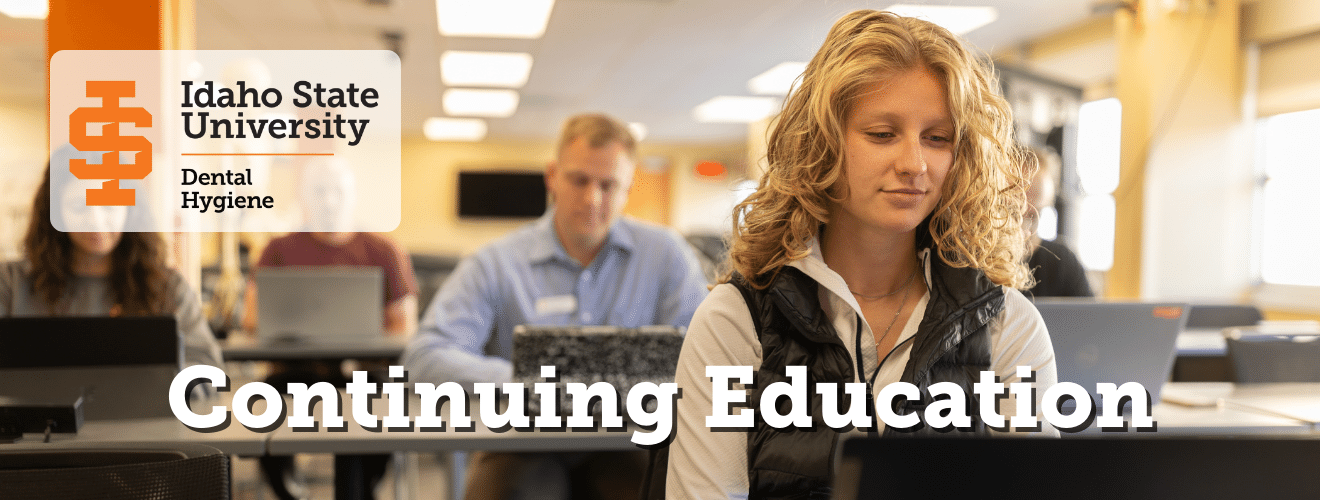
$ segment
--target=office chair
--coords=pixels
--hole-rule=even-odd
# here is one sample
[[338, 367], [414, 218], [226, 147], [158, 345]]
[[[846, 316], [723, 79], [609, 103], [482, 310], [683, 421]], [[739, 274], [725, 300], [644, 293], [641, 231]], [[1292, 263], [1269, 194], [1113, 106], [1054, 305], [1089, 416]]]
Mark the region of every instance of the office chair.
[[92, 498], [108, 500], [229, 500], [231, 479], [230, 458], [213, 447], [186, 443], [96, 443], [69, 441], [52, 443], [22, 443], [0, 446], [0, 497], [9, 500], [40, 499], [44, 500], [85, 499]]
[[1214, 304], [1190, 305], [1187, 322], [1185, 328], [1190, 329], [1208, 329], [1255, 325], [1264, 319], [1259, 309], [1252, 305]]
[[1234, 373], [1235, 381], [1239, 383], [1299, 382], [1320, 382], [1320, 335], [1311, 334], [1263, 335], [1242, 335], [1237, 329], [1226, 332], [1227, 351]]

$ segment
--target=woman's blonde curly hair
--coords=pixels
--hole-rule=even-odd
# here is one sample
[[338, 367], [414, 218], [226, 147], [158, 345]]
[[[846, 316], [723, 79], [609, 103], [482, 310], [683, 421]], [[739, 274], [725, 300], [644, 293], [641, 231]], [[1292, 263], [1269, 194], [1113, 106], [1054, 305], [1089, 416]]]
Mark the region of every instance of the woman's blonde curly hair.
[[839, 19], [787, 99], [767, 142], [767, 169], [755, 193], [736, 206], [725, 282], [735, 270], [756, 287], [765, 288], [784, 265], [808, 255], [822, 224], [829, 223], [829, 207], [847, 196], [846, 190], [834, 188], [843, 178], [843, 136], [850, 105], [861, 89], [883, 77], [926, 66], [943, 82], [955, 127], [953, 164], [944, 182], [941, 199], [924, 224], [942, 260], [950, 266], [978, 268], [995, 284], [1021, 288], [1031, 286], [1031, 275], [1022, 262], [1025, 236], [1022, 221], [1025, 196], [1034, 168], [1024, 166], [1024, 153], [1014, 140], [1011, 110], [999, 94], [993, 70], [982, 65], [955, 35], [931, 22], [863, 9]]

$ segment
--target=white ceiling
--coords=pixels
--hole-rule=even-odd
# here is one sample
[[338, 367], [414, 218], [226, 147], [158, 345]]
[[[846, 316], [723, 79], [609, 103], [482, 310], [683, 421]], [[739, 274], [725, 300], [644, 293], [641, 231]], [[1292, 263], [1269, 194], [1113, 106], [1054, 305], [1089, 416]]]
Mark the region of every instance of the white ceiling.
[[[433, 0], [196, 0], [197, 49], [393, 49], [384, 33], [401, 33], [404, 103], [402, 128], [405, 134], [420, 134], [422, 123], [428, 117], [443, 116], [438, 56], [448, 49], [530, 52], [535, 62], [516, 114], [509, 118], [488, 119], [490, 139], [552, 139], [561, 121], [573, 113], [602, 110], [626, 121], [642, 122], [649, 128], [649, 141], [693, 143], [743, 140], [747, 127], [739, 124], [701, 124], [692, 119], [692, 108], [716, 95], [748, 95], [747, 80], [783, 61], [807, 61], [819, 46], [834, 19], [857, 8], [883, 8], [897, 2], [855, 0], [557, 0], [544, 37], [536, 40], [449, 38], [439, 35]], [[1000, 19], [965, 36], [984, 52], [995, 52], [1078, 23], [1089, 17], [1091, 0], [947, 0], [928, 3], [997, 6]], [[44, 37], [42, 22], [0, 17], [0, 102], [40, 102], [44, 91]]]

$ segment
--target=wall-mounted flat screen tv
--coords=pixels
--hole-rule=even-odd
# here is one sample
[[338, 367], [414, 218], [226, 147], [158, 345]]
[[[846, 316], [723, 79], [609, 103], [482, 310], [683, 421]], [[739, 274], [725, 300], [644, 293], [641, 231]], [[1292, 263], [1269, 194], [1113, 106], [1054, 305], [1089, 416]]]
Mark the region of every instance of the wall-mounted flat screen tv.
[[531, 172], [461, 171], [458, 175], [458, 214], [460, 218], [536, 218], [543, 214], [548, 204], [543, 172]]

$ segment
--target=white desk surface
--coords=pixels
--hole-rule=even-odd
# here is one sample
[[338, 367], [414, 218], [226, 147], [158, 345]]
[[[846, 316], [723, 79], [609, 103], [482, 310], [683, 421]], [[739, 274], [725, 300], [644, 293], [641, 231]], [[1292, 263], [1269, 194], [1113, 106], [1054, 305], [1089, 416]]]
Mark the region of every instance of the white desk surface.
[[1183, 383], [1167, 383], [1162, 392], [1163, 401], [1158, 402], [1150, 409], [1157, 426], [1156, 432], [1139, 432], [1130, 428], [1120, 432], [1103, 432], [1095, 425], [1078, 433], [1087, 436], [1102, 435], [1116, 437], [1146, 437], [1166, 435], [1184, 436], [1243, 435], [1299, 435], [1313, 433], [1318, 429], [1310, 423], [1294, 418], [1260, 412], [1229, 403], [1223, 395], [1232, 392], [1233, 383]]
[[1261, 414], [1295, 419], [1313, 425], [1320, 433], [1320, 383], [1279, 383], [1257, 384], [1207, 383], [1175, 383], [1168, 386], [1175, 388], [1175, 397], [1184, 394], [1205, 399], [1212, 399], [1223, 401], [1226, 406], [1254, 412]]

